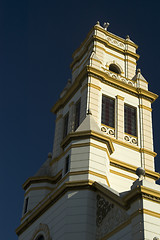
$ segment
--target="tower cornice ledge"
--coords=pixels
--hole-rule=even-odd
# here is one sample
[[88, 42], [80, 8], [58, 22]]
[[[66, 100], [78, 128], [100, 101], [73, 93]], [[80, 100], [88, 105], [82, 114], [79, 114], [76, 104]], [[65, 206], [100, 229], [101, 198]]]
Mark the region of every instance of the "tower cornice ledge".
[[81, 138], [83, 139], [88, 138], [92, 138], [100, 141], [106, 144], [108, 148], [108, 150], [110, 154], [111, 155], [114, 151], [114, 147], [112, 142], [110, 138], [109, 137], [104, 135], [91, 130], [89, 131], [81, 131], [75, 132], [68, 134], [66, 138], [62, 141], [61, 146], [63, 148], [65, 148], [71, 141], [75, 139], [79, 139]]
[[116, 87], [123, 89], [125, 91], [129, 91], [131, 94], [138, 95], [138, 96], [143, 98], [143, 97], [148, 99], [149, 100], [153, 103], [158, 97], [158, 95], [154, 93], [144, 89], [135, 87], [127, 84], [121, 81], [109, 76], [106, 73], [91, 66], [87, 66], [87, 70], [88, 74], [94, 74], [94, 76], [98, 79], [102, 81], [104, 80], [106, 84], [108, 83], [112, 84], [113, 87], [118, 88]]
[[111, 85], [116, 88], [119, 88], [127, 92], [129, 92], [133, 95], [140, 96], [138, 97], [147, 98], [152, 104], [158, 97], [158, 95], [152, 92], [145, 90], [141, 88], [137, 88], [128, 84], [125, 83], [110, 76], [103, 71], [97, 69], [91, 66], [88, 65], [83, 68], [83, 69], [74, 82], [71, 86], [67, 93], [55, 103], [55, 104], [50, 111], [56, 114], [58, 110], [64, 106], [72, 97], [75, 93], [81, 86], [83, 81], [84, 81], [85, 76], [90, 75], [88, 74], [93, 74], [95, 78], [107, 84]]
[[[83, 42], [81, 43], [80, 47], [76, 49], [72, 55], [72, 57], [76, 59], [76, 54], [79, 53], [83, 48], [83, 53], [85, 52], [89, 44], [94, 40], [100, 41], [108, 45], [106, 46], [112, 47], [116, 50], [120, 51], [120, 52], [124, 53], [124, 50], [120, 48], [115, 46], [116, 45], [111, 44], [105, 39], [98, 36], [97, 31], [98, 31], [104, 34], [104, 36], [113, 38], [113, 39], [118, 41], [124, 44], [129, 45], [137, 49], [138, 47], [138, 45], [131, 41], [127, 41], [127, 40], [120, 37], [112, 33], [107, 31], [103, 28], [101, 26], [95, 25], [90, 31], [87, 35], [87, 36]], [[131, 52], [137, 60], [139, 59], [139, 55]], [[71, 65], [71, 69], [72, 68], [74, 64], [74, 60]]]
[[50, 176], [39, 176], [29, 177], [22, 186], [25, 191], [31, 184], [38, 183], [47, 182], [53, 184], [55, 184], [61, 179], [62, 175], [62, 170], [60, 171], [56, 174], [57, 175], [52, 177]]

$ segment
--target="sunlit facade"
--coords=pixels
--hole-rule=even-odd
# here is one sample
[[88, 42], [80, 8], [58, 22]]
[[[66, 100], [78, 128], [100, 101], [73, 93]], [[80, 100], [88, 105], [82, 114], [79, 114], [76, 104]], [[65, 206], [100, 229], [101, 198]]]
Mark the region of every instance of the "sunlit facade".
[[73, 54], [73, 60], [71, 64], [72, 78], [61, 93], [60, 98], [52, 108], [52, 112], [56, 115], [55, 132], [53, 148], [53, 152], [48, 154], [48, 158], [34, 176], [27, 179], [23, 186], [25, 193], [23, 212], [20, 225], [16, 230], [19, 240], [69, 240], [73, 239], [80, 240], [116, 240], [155, 239], [160, 237], [160, 186], [154, 182], [159, 178], [159, 173], [155, 172], [154, 159], [156, 155], [153, 145], [152, 122], [152, 111], [151, 104], [159, 97], [148, 90], [148, 82], [142, 75], [140, 70], [136, 67], [139, 56], [136, 52], [138, 47], [128, 36], [124, 39], [111, 33], [107, 30], [106, 23], [103, 28], [98, 21], [78, 49]]

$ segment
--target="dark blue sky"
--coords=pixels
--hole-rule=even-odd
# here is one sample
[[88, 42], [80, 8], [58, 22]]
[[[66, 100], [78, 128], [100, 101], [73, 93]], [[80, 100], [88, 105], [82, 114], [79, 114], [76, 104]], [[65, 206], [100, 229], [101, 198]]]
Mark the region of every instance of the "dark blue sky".
[[[0, 204], [0, 219], [1, 239], [10, 240], [8, 239], [16, 240], [15, 228], [19, 225], [22, 209], [24, 193], [21, 186], [28, 177], [34, 174], [47, 157], [48, 152], [52, 151], [54, 131], [54, 117], [50, 110], [52, 106], [58, 98], [61, 91], [71, 74], [69, 66], [72, 60], [71, 55], [84, 39], [91, 27], [99, 20], [102, 25], [104, 21], [110, 22], [109, 31], [125, 38], [128, 34], [133, 41], [139, 45], [138, 53], [142, 56], [138, 62], [138, 66], [149, 83], [149, 89], [158, 94], [160, 90], [160, 76], [159, 72], [160, 66], [160, 18], [158, 1], [112, 1], [102, 0], [96, 1], [92, 0], [80, 1], [26, 0], [0, 0], [0, 109], [1, 113], [0, 130], [0, 159], [1, 163], [0, 174], [0, 187], [1, 191]], [[160, 115], [160, 100], [158, 99], [153, 105], [153, 118], [155, 151], [160, 155], [159, 135]], [[157, 171], [160, 171], [159, 157], [157, 157]]]

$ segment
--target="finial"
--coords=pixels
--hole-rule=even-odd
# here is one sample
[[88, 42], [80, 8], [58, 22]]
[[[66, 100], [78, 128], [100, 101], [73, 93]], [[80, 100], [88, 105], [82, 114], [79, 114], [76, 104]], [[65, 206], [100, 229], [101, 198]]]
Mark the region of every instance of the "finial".
[[87, 111], [87, 115], [92, 115], [91, 111], [90, 110], [89, 108]]
[[110, 24], [107, 22], [108, 23], [104, 22], [103, 26], [106, 31], [107, 31], [107, 27], [108, 28]]
[[139, 67], [137, 70], [137, 74], [140, 73], [141, 73], [141, 69]]
[[126, 37], [126, 40], [130, 40], [130, 36], [128, 34]]
[[145, 171], [142, 167], [138, 167], [136, 170], [136, 174], [139, 178], [139, 180], [142, 180], [143, 179], [145, 175]]
[[100, 25], [100, 22], [98, 21], [97, 20], [96, 25]]

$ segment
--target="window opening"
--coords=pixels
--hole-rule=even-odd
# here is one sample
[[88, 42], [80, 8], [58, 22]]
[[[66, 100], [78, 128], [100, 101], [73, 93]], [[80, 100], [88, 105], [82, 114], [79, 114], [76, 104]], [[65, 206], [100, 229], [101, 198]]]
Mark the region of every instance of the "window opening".
[[67, 136], [68, 132], [68, 126], [69, 114], [67, 113], [64, 118], [64, 124], [63, 137], [64, 138]]
[[114, 121], [115, 115], [115, 100], [109, 97], [103, 95], [102, 98], [102, 114], [101, 118], [102, 124], [105, 124], [106, 125], [114, 128], [114, 124], [115, 120]]
[[37, 239], [36, 237], [36, 240], [45, 240], [43, 236], [44, 235], [40, 235]]
[[134, 107], [130, 106], [126, 104], [124, 106], [124, 119], [125, 129], [125, 133], [131, 134], [132, 135], [137, 136], [137, 109]]
[[25, 200], [24, 215], [26, 213], [28, 209], [28, 204], [29, 198], [28, 196]]
[[121, 72], [118, 66], [114, 64], [110, 64], [109, 69], [111, 71], [115, 73], [120, 74]]
[[69, 155], [68, 155], [65, 160], [65, 175], [69, 170]]
[[74, 129], [75, 131], [78, 127], [80, 123], [80, 113], [81, 101], [79, 100], [75, 105], [75, 122]]

